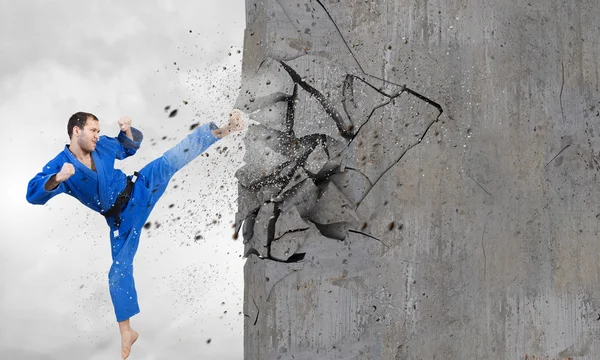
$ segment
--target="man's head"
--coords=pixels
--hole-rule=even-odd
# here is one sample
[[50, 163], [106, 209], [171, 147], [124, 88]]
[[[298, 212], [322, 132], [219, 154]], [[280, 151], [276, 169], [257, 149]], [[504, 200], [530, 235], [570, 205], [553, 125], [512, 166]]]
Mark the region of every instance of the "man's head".
[[78, 112], [71, 116], [68, 122], [67, 129], [71, 144], [76, 146], [87, 152], [91, 152], [95, 150], [96, 144], [99, 138], [100, 129], [98, 118], [93, 114], [82, 112]]

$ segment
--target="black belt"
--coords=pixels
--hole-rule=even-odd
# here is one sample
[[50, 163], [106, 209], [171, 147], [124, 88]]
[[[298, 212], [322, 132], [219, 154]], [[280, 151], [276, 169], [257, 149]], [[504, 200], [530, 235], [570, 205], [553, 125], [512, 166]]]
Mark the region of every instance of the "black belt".
[[127, 177], [127, 183], [125, 188], [117, 197], [114, 203], [110, 209], [100, 214], [106, 217], [113, 217], [114, 223], [115, 228], [119, 228], [121, 220], [121, 210], [123, 206], [127, 204], [130, 199], [130, 196], [134, 186], [135, 180], [134, 178], [137, 178], [138, 174], [136, 171], [132, 177]]

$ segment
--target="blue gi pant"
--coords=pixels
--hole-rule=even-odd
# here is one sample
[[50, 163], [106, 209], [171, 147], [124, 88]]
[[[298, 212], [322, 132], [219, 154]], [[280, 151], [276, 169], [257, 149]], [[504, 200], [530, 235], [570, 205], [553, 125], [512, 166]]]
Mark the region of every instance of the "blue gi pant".
[[[111, 229], [112, 264], [109, 274], [109, 289], [117, 320], [123, 321], [140, 312], [133, 274], [133, 260], [138, 247], [141, 232], [154, 206], [166, 189], [168, 183], [174, 174], [199, 155], [217, 140], [211, 133], [207, 124], [197, 128], [183, 140], [175, 146], [167, 151], [159, 158], [151, 162], [140, 170], [128, 203], [122, 208], [121, 217], [121, 223], [118, 229], [114, 227], [114, 221], [113, 217], [107, 217], [107, 222]], [[211, 123], [210, 128], [217, 128]]]

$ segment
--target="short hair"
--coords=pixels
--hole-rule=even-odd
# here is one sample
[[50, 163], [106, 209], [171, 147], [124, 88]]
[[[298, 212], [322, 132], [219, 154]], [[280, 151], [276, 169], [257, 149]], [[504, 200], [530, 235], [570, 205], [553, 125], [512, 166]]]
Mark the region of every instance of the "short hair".
[[88, 118], [92, 118], [93, 120], [98, 121], [98, 118], [94, 115], [90, 113], [82, 112], [77, 112], [71, 116], [68, 122], [67, 129], [68, 135], [70, 139], [72, 137], [73, 129], [76, 126], [82, 129], [84, 128], [87, 122]]

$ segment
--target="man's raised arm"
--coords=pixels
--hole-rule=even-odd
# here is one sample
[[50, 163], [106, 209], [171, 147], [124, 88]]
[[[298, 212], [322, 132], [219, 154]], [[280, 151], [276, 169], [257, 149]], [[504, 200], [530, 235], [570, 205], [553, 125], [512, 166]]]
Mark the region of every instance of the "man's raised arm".
[[132, 121], [131, 117], [126, 116], [119, 118], [118, 122], [120, 130], [119, 134], [116, 139], [118, 142], [118, 149], [116, 154], [116, 158], [120, 160], [124, 159], [130, 156], [134, 155], [139, 148], [143, 139], [143, 135], [141, 131], [131, 126]]

